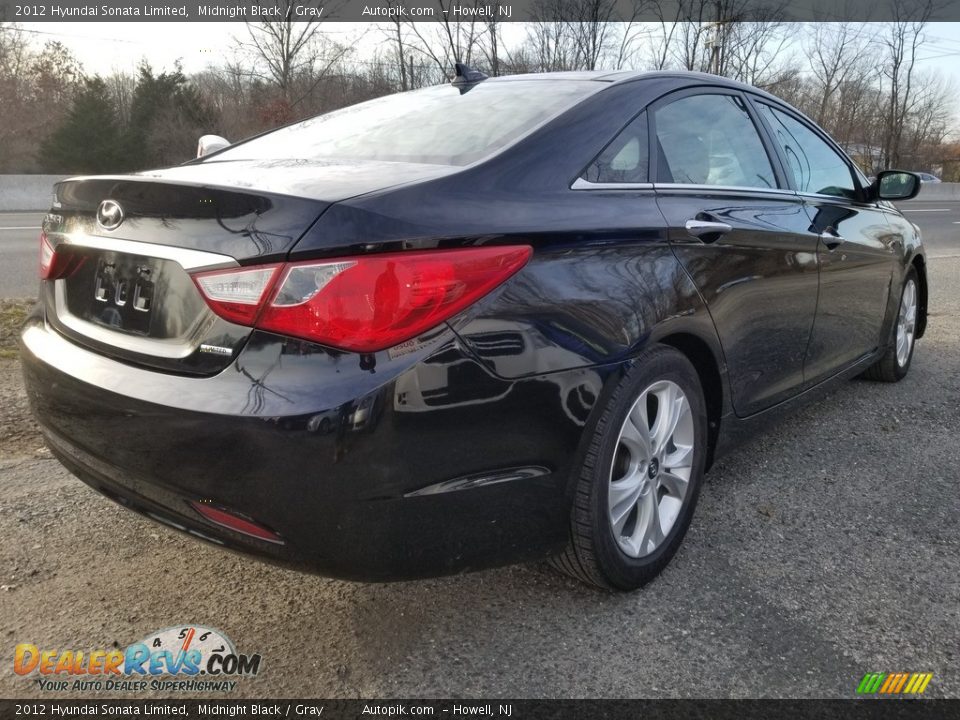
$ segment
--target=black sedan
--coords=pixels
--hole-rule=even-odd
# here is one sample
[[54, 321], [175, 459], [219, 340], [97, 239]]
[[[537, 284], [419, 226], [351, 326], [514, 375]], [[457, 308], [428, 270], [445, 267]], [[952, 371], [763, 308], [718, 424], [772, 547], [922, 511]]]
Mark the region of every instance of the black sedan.
[[903, 379], [926, 323], [927, 272], [918, 232], [889, 202], [917, 194], [917, 175], [889, 170], [870, 182], [823, 130], [774, 96], [721, 78], [691, 73], [570, 73], [488, 79], [467, 71], [453, 84], [377, 99], [267, 133], [174, 168], [125, 176], [73, 178], [59, 184], [41, 236], [41, 303], [21, 334], [24, 372], [31, 404], [53, 453], [85, 483], [132, 510], [209, 542], [336, 577], [373, 581], [421, 577], [544, 558], [587, 583], [630, 590], [652, 579], [676, 553], [692, 517], [704, 474], [717, 457], [829, 383], [862, 374], [884, 382]]

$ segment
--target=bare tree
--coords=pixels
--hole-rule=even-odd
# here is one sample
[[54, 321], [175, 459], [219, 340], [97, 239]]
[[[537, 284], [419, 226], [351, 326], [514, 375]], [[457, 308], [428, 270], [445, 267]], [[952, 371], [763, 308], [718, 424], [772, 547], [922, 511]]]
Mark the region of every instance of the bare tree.
[[294, 20], [293, 12], [295, 3], [291, 0], [280, 0], [284, 13], [282, 20], [246, 23], [247, 38], [238, 40], [239, 46], [253, 59], [248, 68], [249, 76], [276, 87], [280, 95], [268, 100], [267, 113], [275, 123], [286, 122], [303, 113], [304, 106], [327, 75], [352, 49], [349, 44], [332, 42], [321, 33], [322, 20]]
[[720, 22], [718, 15], [714, 13], [714, 3], [709, 0], [680, 0], [682, 20], [678, 23], [677, 31], [672, 34], [671, 40], [677, 49], [671, 51], [682, 68], [688, 70], [706, 71], [710, 64], [710, 57], [707, 53], [707, 41], [712, 38], [715, 42], [719, 42], [719, 32], [717, 24], [711, 27], [711, 21]]
[[250, 52], [258, 60], [249, 72], [252, 76], [273, 82], [286, 96], [296, 75], [303, 72], [312, 73], [319, 55], [317, 37], [321, 24], [318, 20], [293, 21], [294, 3], [290, 0], [279, 0], [284, 12], [283, 20], [246, 23], [248, 38], [240, 41], [240, 46]]
[[112, 73], [108, 79], [111, 97], [116, 113], [117, 119], [121, 125], [126, 125], [130, 120], [131, 107], [137, 79], [129, 72], [114, 68]]
[[918, 52], [924, 42], [923, 30], [937, 6], [934, 0], [915, 0], [911, 2], [899, 2], [892, 0], [891, 7], [895, 20], [887, 26], [887, 33], [880, 41], [886, 52], [886, 60], [882, 72], [889, 82], [886, 113], [886, 122], [881, 159], [882, 163], [891, 166], [899, 165], [901, 158], [901, 147], [904, 131], [904, 126], [912, 101], [914, 75]]
[[408, 58], [409, 52], [406, 43], [404, 24], [399, 13], [399, 6], [396, 0], [387, 0], [386, 6], [389, 10], [398, 11], [391, 18], [390, 22], [384, 25], [382, 30], [389, 43], [393, 44], [395, 58], [400, 82], [400, 89], [405, 91], [411, 89], [413, 77], [412, 68], [408, 68]]
[[628, 16], [620, 17], [620, 21], [616, 23], [616, 58], [613, 65], [615, 69], [620, 70], [636, 64], [636, 57], [640, 45], [649, 40], [652, 34], [651, 30], [643, 23], [638, 21], [648, 4], [648, 0], [635, 0], [630, 4]]
[[867, 82], [871, 71], [867, 58], [873, 55], [870, 51], [875, 40], [875, 33], [869, 25], [846, 22], [817, 22], [809, 24], [809, 32], [804, 44], [812, 74], [818, 83], [816, 87], [819, 101], [811, 115], [818, 123], [826, 127], [842, 106], [837, 101], [842, 88]]
[[[417, 41], [409, 46], [424, 60], [435, 68], [437, 81], [451, 78], [455, 63], [464, 63], [469, 65], [474, 62], [474, 54], [480, 50], [481, 37], [486, 29], [485, 24], [477, 21], [474, 16], [468, 21], [455, 21], [452, 10], [454, 6], [465, 7], [464, 3], [456, 3], [452, 0], [436, 0], [439, 11], [438, 20], [434, 22], [407, 22], [408, 27]], [[480, 0], [473, 0], [473, 7], [478, 7]]]
[[500, 22], [495, 19], [490, 19], [485, 24], [484, 30], [480, 36], [478, 45], [485, 58], [487, 67], [493, 77], [501, 74], [501, 60], [500, 55], [501, 49], [500, 26]]
[[746, 16], [750, 20], [728, 23], [724, 29], [723, 48], [721, 55], [720, 74], [762, 88], [775, 87], [800, 71], [789, 49], [795, 27], [783, 21], [783, 9], [778, 7], [757, 8]]
[[615, 0], [572, 0], [567, 2], [566, 23], [570, 29], [574, 44], [574, 62], [578, 69], [595, 70], [604, 54], [609, 50], [614, 23], [616, 4]]
[[913, 167], [928, 169], [939, 161], [939, 149], [945, 141], [951, 128], [956, 108], [956, 86], [951, 82], [947, 82], [937, 73], [925, 72], [914, 75], [912, 86], [912, 95], [908, 109], [901, 139], [899, 163]]
[[29, 123], [27, 69], [30, 57], [29, 46], [25, 35], [19, 26], [11, 23], [0, 23], [0, 96], [3, 100], [0, 104], [0, 171], [10, 171], [22, 158], [18, 149], [29, 130]]

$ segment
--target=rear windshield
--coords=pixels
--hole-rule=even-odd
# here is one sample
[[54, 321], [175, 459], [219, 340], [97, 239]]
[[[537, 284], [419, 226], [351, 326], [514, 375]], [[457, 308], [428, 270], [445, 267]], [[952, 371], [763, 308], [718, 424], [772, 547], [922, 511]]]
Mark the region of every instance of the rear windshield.
[[451, 165], [466, 165], [488, 156], [589, 94], [602, 88], [603, 84], [591, 81], [528, 81], [481, 82], [462, 94], [458, 88], [448, 85], [438, 86], [387, 96], [328, 113], [275, 131], [215, 155], [211, 160], [265, 159], [361, 159]]

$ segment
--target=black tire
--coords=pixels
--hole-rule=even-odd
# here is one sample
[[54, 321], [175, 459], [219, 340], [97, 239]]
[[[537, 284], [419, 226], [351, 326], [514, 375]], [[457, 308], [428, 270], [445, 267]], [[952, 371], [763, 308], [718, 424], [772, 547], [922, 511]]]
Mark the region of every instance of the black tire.
[[897, 352], [897, 335], [899, 311], [908, 282], [912, 280], [915, 288], [919, 289], [918, 277], [914, 268], [910, 268], [905, 277], [901, 288], [900, 299], [897, 306], [897, 314], [894, 316], [884, 353], [877, 362], [863, 373], [863, 377], [871, 380], [883, 382], [898, 382], [906, 376], [909, 370], [916, 345], [915, 335], [910, 346], [906, 361], [902, 364], [898, 361]]
[[[605, 589], [627, 591], [636, 589], [654, 579], [670, 561], [682, 542], [693, 515], [703, 477], [708, 438], [705, 402], [697, 373], [690, 361], [679, 351], [663, 345], [655, 345], [638, 356], [634, 365], [622, 378], [606, 405], [592, 433], [579, 468], [572, 512], [570, 542], [565, 551], [550, 562], [555, 568], [584, 582]], [[686, 495], [670, 531], [650, 554], [640, 557], [631, 557], [622, 550], [615, 537], [607, 507], [611, 473], [620, 433], [629, 412], [644, 391], [660, 380], [669, 380], [679, 386], [688, 400], [693, 421], [694, 449]]]

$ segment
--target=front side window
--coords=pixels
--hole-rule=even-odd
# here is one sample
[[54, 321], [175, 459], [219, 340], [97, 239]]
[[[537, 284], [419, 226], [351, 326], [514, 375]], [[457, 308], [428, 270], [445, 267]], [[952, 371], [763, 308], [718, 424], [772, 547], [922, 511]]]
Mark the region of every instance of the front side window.
[[706, 94], [681, 98], [657, 110], [655, 120], [659, 156], [657, 164], [657, 180], [663, 183], [768, 188], [777, 188], [777, 183], [773, 169], [758, 132], [741, 98], [722, 94]]
[[792, 174], [796, 189], [800, 192], [834, 196], [856, 199], [857, 195], [851, 170], [845, 159], [811, 129], [793, 117], [764, 103], [759, 103], [761, 110], [785, 156], [789, 170]]
[[648, 183], [649, 145], [647, 115], [644, 111], [628, 125], [587, 168], [581, 177], [586, 180], [593, 183]]

